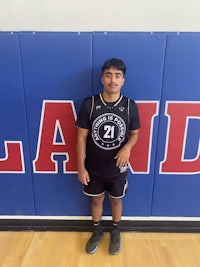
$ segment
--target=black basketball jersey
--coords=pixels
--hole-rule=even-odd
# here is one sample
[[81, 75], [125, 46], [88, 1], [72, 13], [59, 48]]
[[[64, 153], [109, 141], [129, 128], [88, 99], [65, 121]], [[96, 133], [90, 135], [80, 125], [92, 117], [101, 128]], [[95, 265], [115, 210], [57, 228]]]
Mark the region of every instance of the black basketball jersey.
[[[120, 169], [120, 168], [116, 166], [116, 160], [114, 158], [123, 145], [127, 142], [129, 134], [130, 110], [130, 99], [126, 97], [121, 95], [118, 101], [111, 103], [106, 103], [103, 98], [101, 94], [100, 94], [92, 97], [92, 98], [85, 100], [90, 102], [89, 119], [89, 132], [87, 140], [86, 157], [86, 169], [91, 173], [96, 176], [104, 177], [106, 181], [107, 180], [111, 180], [115, 178], [125, 171], [124, 167]], [[78, 115], [77, 126], [81, 127], [81, 123]], [[132, 104], [136, 104], [132, 100]], [[135, 129], [139, 128], [139, 124], [136, 128]], [[139, 117], [137, 122], [139, 123]]]

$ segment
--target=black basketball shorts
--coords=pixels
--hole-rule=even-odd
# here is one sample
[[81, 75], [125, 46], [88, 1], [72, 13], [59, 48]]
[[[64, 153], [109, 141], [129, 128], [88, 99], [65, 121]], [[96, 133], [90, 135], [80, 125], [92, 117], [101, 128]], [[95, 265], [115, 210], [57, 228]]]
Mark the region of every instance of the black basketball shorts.
[[105, 180], [104, 177], [97, 177], [93, 175], [90, 174], [90, 181], [87, 186], [84, 186], [84, 194], [88, 195], [89, 196], [98, 196], [103, 194], [106, 192], [113, 198], [123, 198], [125, 195], [127, 191], [128, 186], [127, 173], [124, 173], [115, 179], [108, 181]]

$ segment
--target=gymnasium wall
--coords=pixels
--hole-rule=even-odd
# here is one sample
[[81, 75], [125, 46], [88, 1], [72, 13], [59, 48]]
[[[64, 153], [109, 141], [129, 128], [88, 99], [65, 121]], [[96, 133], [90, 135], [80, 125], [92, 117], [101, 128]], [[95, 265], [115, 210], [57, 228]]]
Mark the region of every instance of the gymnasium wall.
[[[66, 216], [83, 218], [90, 215], [90, 199], [82, 194], [82, 187], [77, 178], [77, 171], [75, 150], [76, 142], [76, 129], [75, 125], [76, 115], [84, 98], [90, 95], [100, 92], [102, 88], [100, 81], [102, 64], [107, 59], [113, 57], [120, 57], [126, 62], [127, 68], [126, 80], [122, 93], [134, 99], [138, 104], [141, 121], [140, 140], [132, 151], [129, 166], [129, 184], [128, 193], [124, 200], [124, 209], [123, 216], [132, 217], [137, 216], [200, 217], [200, 196], [199, 192], [200, 178], [200, 33], [173, 33], [124, 32], [0, 32], [0, 170], [0, 215]], [[104, 216], [110, 216], [110, 210], [108, 200], [105, 204]]]

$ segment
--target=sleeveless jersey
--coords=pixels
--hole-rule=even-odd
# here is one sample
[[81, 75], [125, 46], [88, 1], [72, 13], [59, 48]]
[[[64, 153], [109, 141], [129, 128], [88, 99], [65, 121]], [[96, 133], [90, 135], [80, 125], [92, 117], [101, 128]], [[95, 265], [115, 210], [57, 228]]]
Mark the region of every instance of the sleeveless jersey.
[[105, 180], [111, 180], [117, 177], [123, 172], [127, 171], [127, 168], [120, 168], [116, 166], [116, 159], [114, 159], [117, 153], [121, 148], [126, 143], [128, 139], [129, 129], [129, 106], [130, 100], [126, 97], [121, 95], [119, 100], [114, 103], [106, 103], [103, 99], [101, 94], [93, 96], [91, 109], [90, 114], [90, 121], [89, 134], [87, 139], [86, 160], [86, 169], [92, 174], [98, 176], [103, 176]]

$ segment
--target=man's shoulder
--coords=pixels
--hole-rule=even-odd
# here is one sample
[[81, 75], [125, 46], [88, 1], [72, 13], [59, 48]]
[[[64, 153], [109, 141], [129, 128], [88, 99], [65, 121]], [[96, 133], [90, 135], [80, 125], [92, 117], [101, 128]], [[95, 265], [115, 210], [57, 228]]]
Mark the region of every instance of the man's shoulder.
[[131, 98], [125, 95], [123, 95], [123, 99], [127, 101], [130, 101], [130, 103], [135, 104], [135, 100], [134, 100]]
[[96, 102], [99, 96], [100, 95], [92, 95], [87, 97], [83, 100], [82, 107], [83, 109], [90, 113], [91, 111], [92, 110], [93, 110], [94, 105]]
[[85, 98], [84, 101], [85, 102], [90, 102], [92, 98], [92, 96], [89, 96]]
[[92, 102], [92, 96], [90, 96], [86, 97], [83, 101], [83, 105], [87, 107], [90, 107]]
[[95, 99], [99, 97], [99, 94], [97, 94], [89, 96], [84, 99], [84, 102], [89, 103], [91, 103], [92, 99]]

